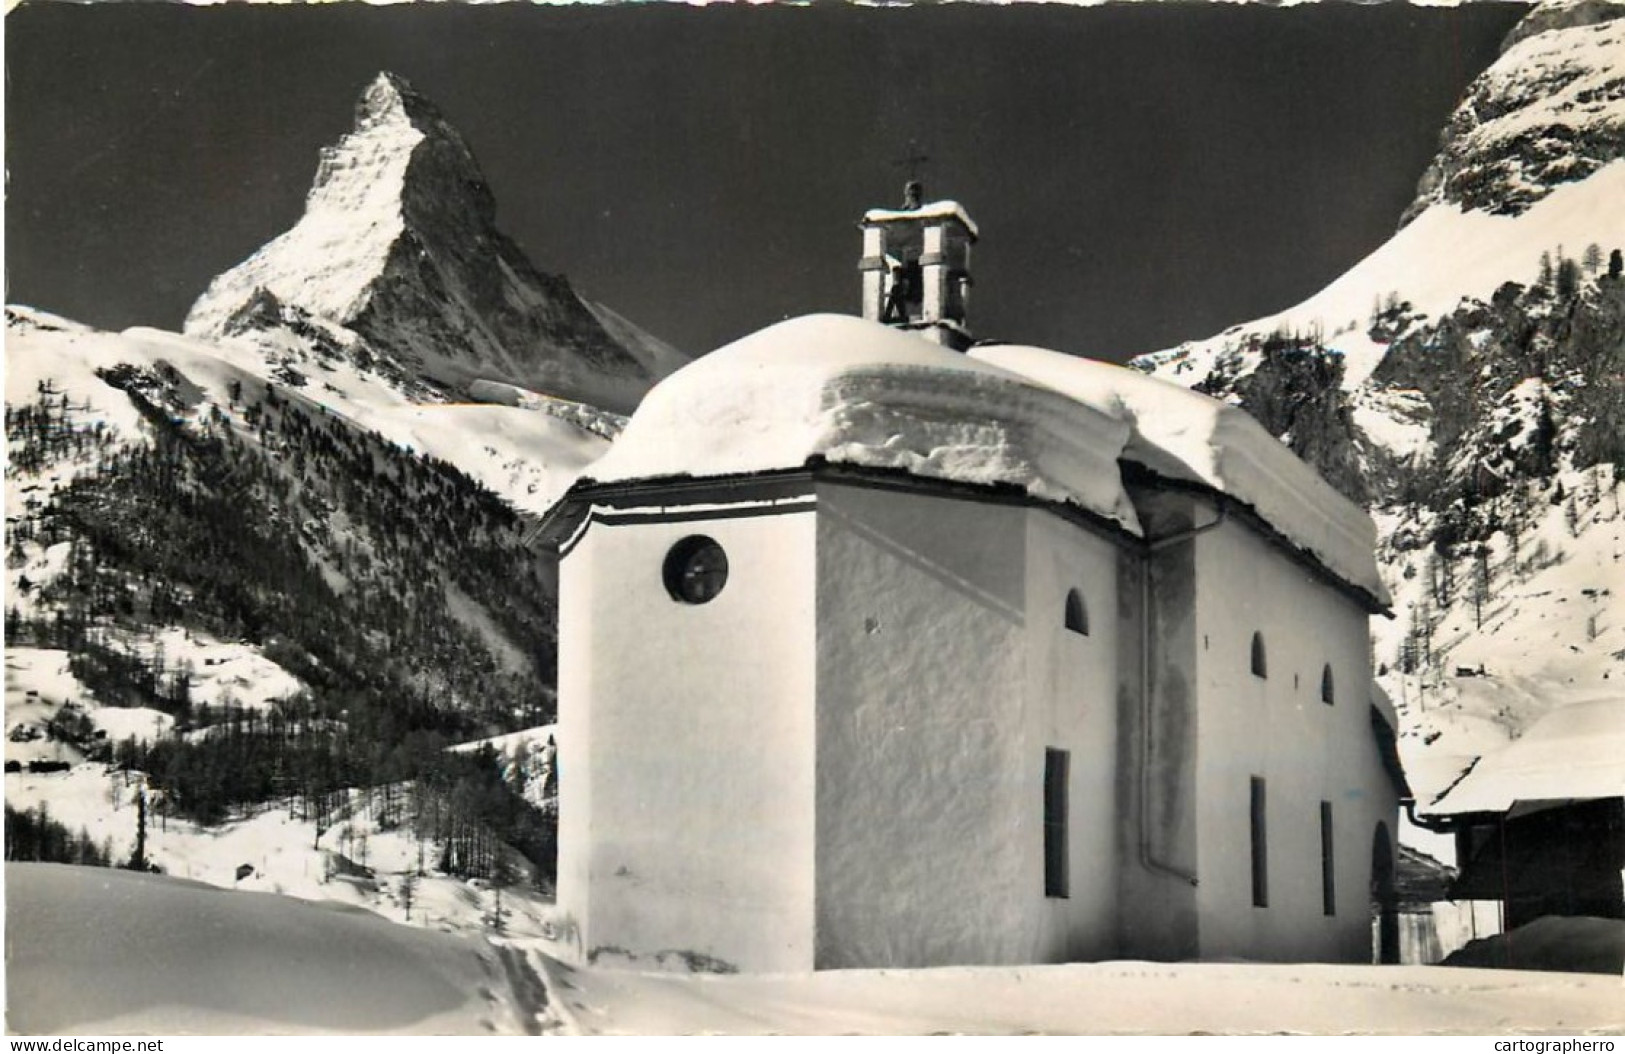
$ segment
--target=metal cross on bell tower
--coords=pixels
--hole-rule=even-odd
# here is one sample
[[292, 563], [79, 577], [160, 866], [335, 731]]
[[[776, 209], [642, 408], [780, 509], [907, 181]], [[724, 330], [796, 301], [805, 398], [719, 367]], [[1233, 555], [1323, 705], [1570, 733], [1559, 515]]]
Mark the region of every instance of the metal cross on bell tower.
[[916, 151], [904, 157], [894, 160], [890, 163], [895, 167], [907, 169], [909, 182], [919, 182], [921, 167], [931, 160], [930, 156], [919, 152], [917, 146], [911, 142], [910, 147]]
[[906, 168], [908, 174], [904, 190], [904, 199], [901, 210], [917, 210], [922, 204], [924, 192], [923, 184], [920, 179], [920, 168], [931, 160], [929, 156], [919, 151], [916, 143], [910, 140], [910, 148], [915, 151], [907, 156], [891, 161], [892, 166], [898, 168]]

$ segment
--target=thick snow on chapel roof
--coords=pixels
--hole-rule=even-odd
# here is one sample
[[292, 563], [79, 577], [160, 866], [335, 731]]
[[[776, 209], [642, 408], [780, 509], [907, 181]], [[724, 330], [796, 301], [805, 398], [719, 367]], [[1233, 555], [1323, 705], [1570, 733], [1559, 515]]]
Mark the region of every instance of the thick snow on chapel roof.
[[1140, 527], [1122, 482], [1119, 457], [1141, 465], [1164, 479], [1197, 484], [1235, 499], [1336, 576], [1386, 605], [1389, 601], [1374, 560], [1375, 527], [1364, 511], [1344, 498], [1241, 409], [1136, 371], [1037, 348], [1005, 345], [979, 347], [963, 355], [908, 333], [848, 316], [814, 315], [776, 324], [701, 358], [654, 387], [608, 454], [587, 469], [586, 477], [604, 483], [682, 477], [707, 478], [802, 467], [814, 458], [849, 465], [903, 470], [918, 476], [980, 485], [1014, 484], [1035, 497], [1072, 504], [1140, 533]]
[[1384, 605], [1391, 602], [1374, 563], [1375, 526], [1366, 512], [1340, 494], [1245, 411], [1179, 385], [1131, 369], [1039, 348], [1013, 345], [991, 345], [972, 348], [969, 355], [1056, 389], [1085, 406], [1124, 422], [1132, 430], [1122, 456], [1164, 478], [1200, 484], [1248, 506], [1269, 525], [1341, 579], [1360, 588]]
[[1080, 407], [1061, 393], [907, 333], [845, 315], [813, 315], [776, 324], [724, 347], [677, 371], [650, 391], [609, 453], [585, 472], [598, 483], [680, 477], [706, 478], [801, 467], [816, 457], [832, 463], [904, 470], [921, 477], [985, 485], [1012, 484], [1039, 498], [1073, 504], [1139, 534], [1139, 525], [1115, 464], [1130, 431], [1123, 420]]

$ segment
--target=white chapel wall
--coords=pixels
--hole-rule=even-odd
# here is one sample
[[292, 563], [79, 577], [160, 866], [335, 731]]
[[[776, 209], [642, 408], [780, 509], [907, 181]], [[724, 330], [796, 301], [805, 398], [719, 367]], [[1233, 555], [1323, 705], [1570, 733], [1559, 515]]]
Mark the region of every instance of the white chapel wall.
[[[752, 971], [809, 969], [813, 958], [813, 590], [814, 516], [810, 512], [682, 523], [594, 524], [562, 563], [560, 627], [560, 776], [561, 788], [560, 905], [577, 924], [583, 954], [603, 962], [634, 956], [638, 967], [681, 966], [684, 953]], [[713, 537], [726, 551], [730, 574], [720, 594], [706, 604], [680, 604], [665, 589], [661, 566], [672, 544], [693, 533]]]
[[[1122, 806], [1118, 770], [1118, 717], [1124, 678], [1124, 637], [1138, 633], [1137, 610], [1120, 611], [1119, 545], [1041, 508], [1027, 511], [1026, 599], [1028, 654], [1026, 721], [1034, 768], [1041, 770], [1042, 748], [1051, 747], [1069, 752], [1067, 897], [1041, 900], [1039, 939], [1034, 961], [1071, 961], [1114, 958], [1119, 953], [1118, 848]], [[1087, 634], [1069, 630], [1064, 623], [1068, 593], [1075, 588], [1081, 599]], [[1023, 845], [1031, 864], [1042, 863], [1041, 846]], [[1041, 787], [1034, 785], [1031, 810], [1041, 805]], [[1042, 867], [1032, 876], [1033, 888], [1042, 888]]]
[[[1198, 811], [1200, 951], [1204, 958], [1235, 956], [1284, 960], [1363, 960], [1368, 957], [1371, 842], [1379, 819], [1394, 827], [1396, 802], [1374, 745], [1369, 716], [1371, 673], [1368, 614], [1358, 605], [1235, 519], [1197, 539], [1197, 661], [1200, 702], [1196, 805]], [[1250, 780], [1264, 778], [1267, 907], [1253, 906]], [[1332, 805], [1335, 916], [1323, 913], [1320, 804]], [[1253, 633], [1263, 634], [1266, 677], [1251, 673]], [[1333, 670], [1334, 703], [1321, 702], [1322, 675], [1327, 663]]]
[[[1047, 510], [823, 480], [815, 511], [688, 522], [594, 523], [561, 563], [561, 904], [587, 957], [650, 966], [712, 961], [745, 970], [1053, 961], [1111, 956], [1363, 960], [1369, 945], [1370, 840], [1379, 820], [1394, 826], [1395, 802], [1370, 731], [1370, 656], [1365, 611], [1237, 520], [1158, 552], [1144, 593], [1140, 558]], [[708, 604], [682, 604], [668, 594], [660, 571], [673, 543], [703, 532], [728, 552], [728, 585]], [[1044, 895], [1044, 749], [1069, 752], [1068, 896]], [[1265, 780], [1269, 905], [1253, 906], [1248, 784]], [[1159, 535], [1212, 520], [1207, 502], [1178, 494], [1140, 501]], [[1333, 806], [1336, 914], [1322, 912], [1320, 802]], [[1153, 616], [1149, 703], [1141, 692], [1140, 627], [1148, 594]], [[1074, 587], [1084, 596], [1089, 635], [1065, 629], [1065, 598]], [[1253, 676], [1248, 659], [1255, 630], [1265, 638], [1267, 677]], [[1321, 702], [1322, 670], [1332, 666], [1335, 703]], [[1167, 872], [1195, 871], [1197, 887]]]
[[1025, 728], [1023, 508], [825, 483], [819, 484], [818, 733], [818, 966], [916, 966], [961, 962], [1020, 962], [1030, 958], [1040, 923], [1042, 743], [1031, 742]]
[[[1117, 549], [1112, 543], [1044, 510], [827, 484], [819, 487], [819, 963], [820, 967], [1050, 961], [1110, 956], [1116, 949], [1116, 730], [1118, 656]], [[1069, 752], [1067, 897], [1045, 896], [1043, 813], [1045, 748]], [[1079, 588], [1089, 617], [1087, 637], [1064, 628], [1065, 593]]]

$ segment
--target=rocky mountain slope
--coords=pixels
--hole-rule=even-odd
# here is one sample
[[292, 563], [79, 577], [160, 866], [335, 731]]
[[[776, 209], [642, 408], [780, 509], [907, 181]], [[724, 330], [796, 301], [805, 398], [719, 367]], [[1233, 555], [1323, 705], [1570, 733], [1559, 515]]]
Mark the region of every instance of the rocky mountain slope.
[[[366, 425], [411, 429], [413, 413], [457, 413], [494, 436], [510, 430], [546, 458], [562, 452], [584, 465], [606, 440], [547, 412], [504, 406], [391, 405], [368, 373], [336, 363], [321, 385], [281, 384], [286, 368], [245, 343], [214, 344], [149, 329], [106, 334], [26, 308], [7, 311], [6, 797], [8, 830], [46, 832], [77, 859], [139, 860], [225, 884], [243, 884], [242, 863], [214, 855], [270, 805], [301, 852], [255, 866], [268, 885], [386, 906], [374, 881], [327, 888], [334, 875], [368, 872], [367, 844], [410, 862], [414, 844], [427, 886], [502, 868], [544, 883], [551, 864], [552, 818], [527, 803], [523, 774], [508, 778], [497, 755], [450, 755], [447, 745], [551, 720], [556, 586], [551, 565], [522, 544], [526, 522], [516, 508], [444, 459], [425, 455]], [[442, 419], [440, 437], [459, 437], [465, 460], [490, 466], [485, 436]], [[446, 892], [439, 917], [480, 926], [481, 909]], [[383, 788], [383, 803], [344, 804], [350, 787]], [[164, 832], [139, 837], [136, 813], [144, 800]], [[71, 816], [82, 834], [51, 827]]]
[[352, 353], [389, 360], [429, 384], [461, 392], [474, 379], [502, 381], [626, 414], [653, 382], [687, 360], [682, 355], [607, 309], [582, 299], [563, 276], [540, 273], [495, 225], [495, 202], [469, 147], [437, 109], [400, 77], [383, 72], [368, 86], [357, 105], [354, 130], [324, 152], [301, 220], [245, 261], [218, 277], [195, 303], [183, 327], [188, 334], [208, 338], [265, 335], [273, 339], [317, 329], [352, 346]]
[[[563, 277], [540, 275], [493, 225], [495, 206], [467, 146], [436, 109], [398, 78], [382, 74], [364, 92], [354, 131], [326, 154], [299, 224], [209, 286], [180, 335], [142, 327], [108, 334], [25, 306], [6, 309], [6, 600], [8, 845], [52, 846], [53, 857], [159, 865], [211, 881], [350, 899], [401, 917], [420, 899], [417, 921], [476, 926], [500, 922], [460, 881], [546, 883], [553, 825], [543, 781], [517, 753], [445, 748], [552, 720], [556, 589], [552, 561], [523, 544], [528, 525], [604, 450], [645, 388], [684, 358], [611, 310], [581, 299]], [[262, 844], [270, 827], [280, 858], [232, 862], [217, 850]], [[369, 848], [399, 873], [388, 889], [368, 865]]]
[[1625, 580], [1625, 524], [1619, 507], [1625, 464], [1625, 128], [1625, 5], [1585, 0], [1541, 5], [1510, 34], [1500, 59], [1468, 88], [1396, 236], [1339, 279], [1298, 307], [1136, 361], [1145, 370], [1241, 404], [1348, 495], [1370, 504], [1379, 523], [1381, 564], [1396, 602], [1396, 619], [1375, 626], [1381, 687], [1393, 697], [1406, 723], [1401, 748], [1423, 807], [1443, 792], [1473, 758], [1494, 750], [1550, 709], [1617, 693], [1625, 672], [1625, 626], [1618, 617]]
[[1423, 176], [1416, 198], [1405, 214], [1406, 223], [1436, 203], [1449, 203], [1494, 214], [1519, 215], [1562, 184], [1582, 180], [1625, 153], [1625, 71], [1618, 63], [1620, 43], [1617, 3], [1588, 0], [1542, 4], [1509, 33], [1501, 58], [1475, 81], [1445, 128], [1439, 153]]

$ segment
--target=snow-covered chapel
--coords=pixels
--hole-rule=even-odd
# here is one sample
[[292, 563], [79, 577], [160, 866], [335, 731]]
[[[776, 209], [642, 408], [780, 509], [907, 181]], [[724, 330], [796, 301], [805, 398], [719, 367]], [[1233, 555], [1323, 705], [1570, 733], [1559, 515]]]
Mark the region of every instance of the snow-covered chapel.
[[1389, 709], [1373, 693], [1368, 618], [1389, 603], [1373, 562], [1373, 523], [1241, 410], [1134, 371], [1034, 347], [971, 343], [965, 310], [975, 226], [957, 203], [912, 201], [864, 217], [863, 318], [818, 314], [773, 325], [694, 361], [652, 389], [606, 457], [590, 467], [546, 525], [560, 552], [560, 903], [587, 961], [765, 971], [1130, 958], [1370, 961], [1373, 896], [1390, 894], [1399, 777]]

